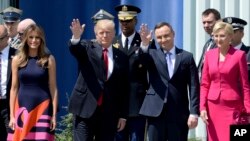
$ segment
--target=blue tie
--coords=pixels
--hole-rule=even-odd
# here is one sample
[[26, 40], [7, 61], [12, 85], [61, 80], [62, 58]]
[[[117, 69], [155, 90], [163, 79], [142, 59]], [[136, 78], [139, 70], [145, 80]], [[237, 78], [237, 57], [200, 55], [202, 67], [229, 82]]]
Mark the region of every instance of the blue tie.
[[171, 52], [167, 52], [166, 55], [166, 57], [168, 68], [169, 77], [171, 78], [172, 77], [174, 68], [173, 63], [171, 59], [172, 52], [171, 54]]

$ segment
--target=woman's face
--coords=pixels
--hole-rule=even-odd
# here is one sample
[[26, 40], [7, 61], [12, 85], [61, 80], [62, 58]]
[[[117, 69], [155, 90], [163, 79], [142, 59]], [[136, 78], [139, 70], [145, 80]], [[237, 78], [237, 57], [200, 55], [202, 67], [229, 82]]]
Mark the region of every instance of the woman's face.
[[220, 29], [215, 33], [213, 34], [215, 42], [216, 42], [217, 47], [221, 48], [225, 48], [229, 47], [230, 43], [232, 39], [232, 35], [229, 35], [226, 31], [225, 29]]
[[31, 32], [28, 36], [27, 43], [29, 47], [29, 48], [34, 49], [38, 49], [38, 48], [41, 44], [41, 39], [37, 32], [33, 31], [31, 31]]

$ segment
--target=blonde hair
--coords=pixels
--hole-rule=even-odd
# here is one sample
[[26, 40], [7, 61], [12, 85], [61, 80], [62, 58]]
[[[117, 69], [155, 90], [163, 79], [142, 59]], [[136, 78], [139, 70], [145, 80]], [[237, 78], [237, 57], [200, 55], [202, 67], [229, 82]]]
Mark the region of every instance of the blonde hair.
[[213, 29], [213, 34], [218, 32], [219, 30], [224, 29], [225, 30], [227, 34], [232, 35], [234, 34], [233, 28], [231, 24], [220, 21], [216, 23]]
[[48, 59], [50, 54], [49, 51], [46, 46], [44, 30], [43, 32], [42, 28], [36, 25], [30, 25], [25, 31], [23, 37], [24, 37], [21, 43], [20, 47], [18, 51], [17, 56], [19, 60], [19, 67], [23, 67], [27, 65], [29, 54], [29, 47], [27, 43], [30, 35], [33, 31], [37, 33], [41, 41], [41, 43], [39, 47], [38, 46], [38, 51], [37, 55], [38, 59], [37, 64], [38, 64], [42, 67], [47, 67], [47, 65]]
[[104, 27], [109, 27], [113, 29], [115, 33], [115, 24], [113, 20], [105, 19], [101, 20], [98, 20], [96, 24], [95, 23], [94, 32], [97, 33], [99, 28]]

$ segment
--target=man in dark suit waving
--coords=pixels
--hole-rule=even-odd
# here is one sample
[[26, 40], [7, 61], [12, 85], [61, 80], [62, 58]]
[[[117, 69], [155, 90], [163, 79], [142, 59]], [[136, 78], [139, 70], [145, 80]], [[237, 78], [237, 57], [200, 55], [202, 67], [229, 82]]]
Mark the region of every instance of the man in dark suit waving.
[[[162, 22], [155, 26], [154, 32], [156, 41], [158, 42], [160, 49], [144, 49], [145, 53], [144, 60], [147, 65], [149, 82], [149, 88], [145, 97], [144, 101], [140, 110], [140, 114], [148, 116], [148, 135], [149, 141], [187, 141], [188, 135], [188, 129], [194, 128], [197, 126], [199, 110], [199, 86], [198, 71], [192, 54], [182, 49], [177, 48], [174, 43], [174, 36], [175, 34], [170, 24]], [[149, 30], [143, 25], [140, 32], [143, 46], [147, 46], [149, 42], [148, 37]]]
[[[99, 16], [95, 17], [104, 17], [101, 19], [97, 19], [94, 29], [96, 40], [87, 41], [85, 40], [80, 41], [80, 38], [84, 30], [85, 25], [81, 26], [78, 19], [74, 19], [70, 27], [73, 35], [69, 48], [71, 53], [77, 60], [79, 68], [79, 75], [71, 96], [69, 104], [69, 112], [74, 113], [73, 133], [74, 141], [97, 141], [113, 141], [116, 131], [122, 131], [126, 123], [127, 110], [128, 82], [127, 77], [128, 61], [126, 56], [120, 51], [111, 45], [115, 35], [115, 25], [113, 21], [109, 19], [107, 15]], [[102, 12], [99, 14], [103, 14], [107, 12]]]

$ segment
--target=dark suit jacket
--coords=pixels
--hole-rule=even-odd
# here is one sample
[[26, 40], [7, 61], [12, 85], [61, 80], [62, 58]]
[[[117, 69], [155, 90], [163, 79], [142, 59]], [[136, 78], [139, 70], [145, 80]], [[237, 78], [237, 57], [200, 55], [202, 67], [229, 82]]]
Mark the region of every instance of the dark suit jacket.
[[143, 53], [141, 49], [140, 48], [141, 39], [139, 33], [136, 32], [132, 42], [128, 51], [128, 52], [124, 49], [121, 38], [121, 35], [117, 36], [114, 42], [115, 45], [123, 52], [128, 56], [129, 60], [129, 107], [129, 116], [134, 117], [139, 115], [139, 111], [144, 98], [148, 87], [147, 76], [147, 71], [144, 65], [142, 65], [141, 54]]
[[199, 61], [198, 66], [198, 72], [201, 73], [202, 71], [204, 60], [205, 54], [208, 48], [207, 43], [211, 41], [209, 40], [212, 40], [212, 44], [210, 45], [210, 49], [216, 48], [217, 47], [215, 41], [210, 38], [205, 44], [202, 51], [202, 54]]
[[245, 46], [243, 43], [240, 49], [241, 50], [245, 52], [246, 54], [247, 63], [248, 67], [248, 79], [250, 83], [250, 47], [249, 46]]
[[8, 62], [7, 77], [7, 91], [6, 89], [7, 98], [8, 102], [10, 97], [10, 92], [12, 80], [12, 70], [11, 69], [12, 59], [14, 56], [16, 52], [16, 49], [15, 49], [11, 47], [10, 46], [9, 53]]
[[[141, 108], [140, 110], [140, 114], [151, 117], [158, 117], [162, 112], [164, 105], [164, 99], [167, 94], [167, 109], [168, 117], [172, 120], [179, 122], [186, 122], [188, 118], [190, 113], [193, 114], [199, 114], [199, 84], [197, 68], [193, 58], [193, 55], [190, 53], [181, 49], [176, 48], [176, 57], [174, 71], [172, 78], [170, 80], [168, 73], [167, 64], [165, 59], [165, 55], [161, 49], [151, 49], [148, 54], [145, 54], [145, 62], [149, 65], [147, 65], [149, 76], [149, 81], [150, 85]], [[189, 102], [188, 98], [190, 100], [190, 104]], [[190, 110], [188, 109], [190, 105]]]
[[118, 118], [126, 118], [128, 109], [127, 111], [128, 82], [127, 77], [128, 61], [126, 56], [122, 52], [115, 48], [113, 48], [113, 56], [114, 66], [113, 71], [109, 79], [106, 82], [105, 77], [104, 62], [102, 58], [102, 48], [97, 42], [89, 41], [82, 41], [76, 45], [70, 45], [70, 51], [75, 58], [77, 59], [79, 68], [79, 75], [71, 95], [69, 103], [69, 112], [70, 112], [83, 118], [90, 118], [96, 110], [97, 106], [97, 101], [102, 91], [103, 95], [103, 102], [102, 106], [104, 110], [104, 112], [111, 116], [114, 116]]
[[243, 51], [247, 54], [249, 51], [249, 46], [245, 46], [243, 43], [240, 49], [241, 50]]

